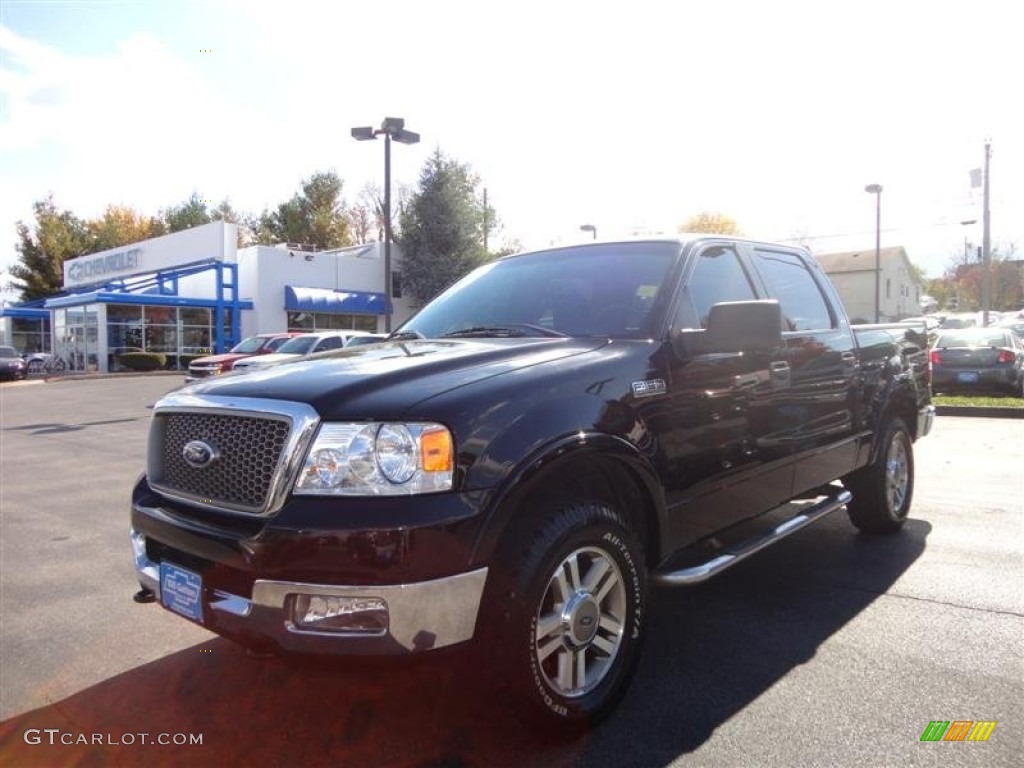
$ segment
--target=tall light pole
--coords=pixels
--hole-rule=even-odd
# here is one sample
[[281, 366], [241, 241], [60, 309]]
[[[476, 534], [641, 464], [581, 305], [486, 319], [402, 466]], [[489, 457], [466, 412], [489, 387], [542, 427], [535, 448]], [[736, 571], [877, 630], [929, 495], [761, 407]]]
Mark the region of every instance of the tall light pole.
[[990, 228], [990, 171], [991, 141], [985, 141], [985, 159], [983, 185], [983, 240], [981, 294], [981, 300], [983, 316], [983, 326], [987, 327], [989, 323], [989, 314], [991, 307], [991, 271]]
[[595, 225], [591, 224], [585, 224], [580, 226], [580, 231], [591, 232], [592, 234], [592, 239], [597, 240], [597, 229]]
[[385, 293], [387, 306], [385, 308], [385, 332], [391, 333], [392, 293], [391, 246], [392, 238], [391, 203], [391, 163], [390, 148], [392, 140], [405, 144], [416, 144], [420, 139], [419, 134], [404, 129], [404, 118], [386, 117], [378, 130], [370, 126], [351, 128], [352, 137], [360, 141], [373, 140], [383, 134], [385, 142], [384, 218], [385, 240], [384, 247]]
[[874, 313], [874, 323], [880, 323], [880, 199], [883, 188], [880, 184], [870, 184], [865, 187], [865, 191], [876, 196], [876, 227], [875, 250], [875, 290]]

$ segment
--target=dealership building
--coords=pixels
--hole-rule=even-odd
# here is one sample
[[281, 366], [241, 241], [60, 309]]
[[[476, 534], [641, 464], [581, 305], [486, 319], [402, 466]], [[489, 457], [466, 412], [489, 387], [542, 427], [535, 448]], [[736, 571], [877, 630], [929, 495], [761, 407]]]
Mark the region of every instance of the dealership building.
[[[238, 247], [236, 224], [216, 222], [64, 262], [63, 292], [47, 299], [3, 308], [0, 312], [0, 343], [12, 345], [23, 352], [48, 351], [63, 361], [67, 371], [117, 371], [117, 355], [129, 349], [165, 354], [169, 369], [185, 369], [189, 360], [197, 355], [226, 351], [243, 338], [259, 333], [347, 329], [383, 332], [388, 313], [394, 328], [413, 313], [412, 301], [403, 297], [399, 275], [393, 271], [391, 300], [385, 294], [383, 243], [373, 243], [322, 252], [293, 245]], [[400, 249], [392, 247], [392, 267], [400, 263]]]

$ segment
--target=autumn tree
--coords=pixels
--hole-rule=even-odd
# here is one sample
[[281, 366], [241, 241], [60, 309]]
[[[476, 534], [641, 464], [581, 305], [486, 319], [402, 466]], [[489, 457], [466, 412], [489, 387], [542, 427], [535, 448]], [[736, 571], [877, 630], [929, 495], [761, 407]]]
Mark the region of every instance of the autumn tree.
[[165, 223], [158, 218], [144, 216], [130, 207], [114, 205], [108, 205], [101, 217], [87, 221], [87, 229], [89, 237], [88, 252], [92, 253], [114, 248], [165, 234]]
[[13, 288], [20, 292], [23, 301], [43, 298], [59, 292], [63, 286], [63, 264], [66, 259], [73, 258], [88, 252], [90, 244], [90, 234], [86, 223], [67, 210], [59, 210], [51, 196], [33, 204], [34, 222], [31, 226], [19, 220], [16, 225], [18, 240], [16, 247], [20, 263], [11, 267], [10, 274], [14, 279]]
[[[1018, 309], [1024, 302], [1019, 261], [1015, 260], [1017, 248], [1014, 242], [993, 247], [990, 256], [990, 307], [994, 310]], [[937, 292], [956, 297], [958, 310], [980, 310], [981, 306], [982, 265], [973, 255], [958, 250], [951, 260], [942, 280], [946, 285], [945, 290], [936, 285]]]
[[426, 162], [421, 172], [418, 185], [400, 214], [401, 234], [396, 237], [402, 248], [403, 258], [401, 273], [404, 288], [419, 301], [427, 302], [449, 285], [488, 259], [483, 243], [484, 227], [492, 229], [497, 219], [492, 209], [485, 210], [478, 192], [479, 180], [468, 165], [447, 157], [438, 149]]
[[741, 232], [735, 220], [722, 214], [704, 211], [688, 218], [679, 228], [678, 232], [717, 234], [739, 236]]

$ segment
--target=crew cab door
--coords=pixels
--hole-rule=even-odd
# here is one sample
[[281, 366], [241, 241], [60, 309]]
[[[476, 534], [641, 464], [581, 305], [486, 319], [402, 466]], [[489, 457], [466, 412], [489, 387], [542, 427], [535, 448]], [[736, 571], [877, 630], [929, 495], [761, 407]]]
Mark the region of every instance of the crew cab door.
[[793, 493], [797, 494], [841, 477], [854, 468], [857, 447], [855, 423], [860, 383], [859, 357], [855, 339], [833, 289], [817, 263], [805, 252], [776, 247], [752, 245], [744, 247], [750, 254], [752, 264], [762, 279], [768, 296], [778, 300], [782, 309], [786, 352], [784, 363], [789, 385], [778, 405], [784, 418], [790, 422], [791, 449], [797, 460]]
[[780, 504], [791, 496], [793, 469], [788, 424], [779, 422], [776, 405], [781, 390], [789, 386], [788, 380], [779, 378], [774, 368], [785, 361], [784, 345], [769, 352], [741, 352], [743, 341], [737, 338], [735, 348], [706, 352], [704, 336], [712, 306], [721, 302], [749, 301], [763, 298], [750, 272], [749, 265], [734, 242], [702, 242], [690, 257], [671, 323], [670, 335], [674, 349], [667, 363], [668, 408], [662, 415], [659, 433], [665, 465], [664, 483], [674, 549]]

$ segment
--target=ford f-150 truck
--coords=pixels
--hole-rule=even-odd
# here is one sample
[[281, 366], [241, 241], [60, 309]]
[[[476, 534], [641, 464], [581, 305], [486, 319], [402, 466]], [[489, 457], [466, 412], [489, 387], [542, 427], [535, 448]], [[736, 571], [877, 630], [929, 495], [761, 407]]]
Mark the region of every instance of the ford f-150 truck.
[[851, 327], [836, 292], [812, 256], [800, 248], [707, 235], [580, 245], [515, 255], [481, 266], [431, 302], [383, 343], [249, 375], [201, 382], [164, 397], [153, 410], [146, 471], [133, 490], [131, 533], [141, 602], [152, 601], [254, 649], [287, 653], [414, 654], [462, 644], [481, 651], [520, 712], [565, 730], [596, 722], [613, 708], [631, 679], [646, 631], [649, 585], [697, 584], [836, 509], [846, 508], [854, 527], [873, 534], [898, 531], [909, 512], [914, 484], [913, 442], [929, 432], [933, 419], [925, 329], [904, 325]]

